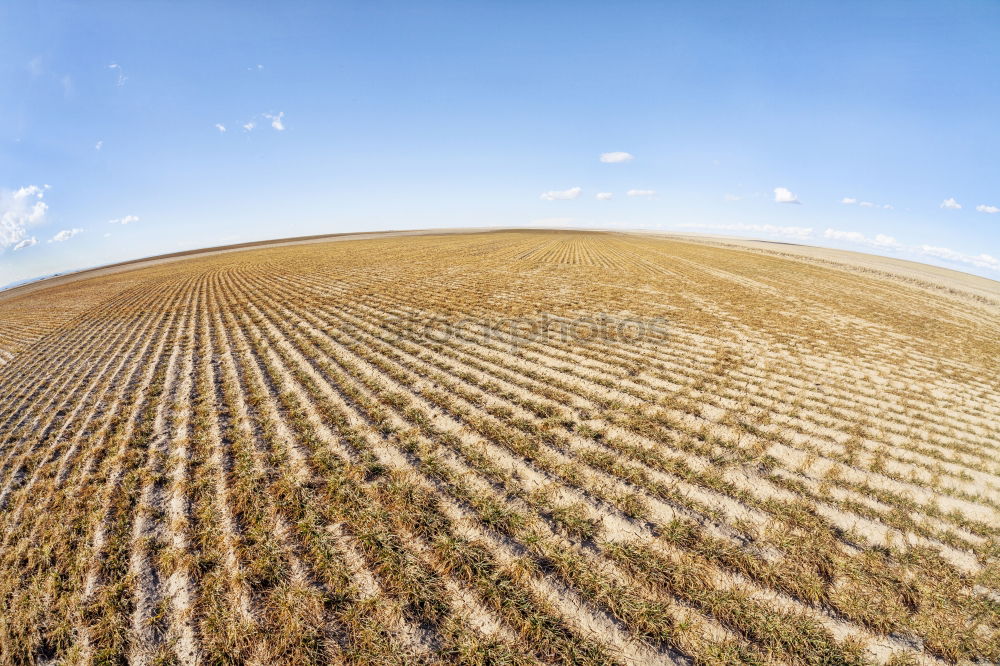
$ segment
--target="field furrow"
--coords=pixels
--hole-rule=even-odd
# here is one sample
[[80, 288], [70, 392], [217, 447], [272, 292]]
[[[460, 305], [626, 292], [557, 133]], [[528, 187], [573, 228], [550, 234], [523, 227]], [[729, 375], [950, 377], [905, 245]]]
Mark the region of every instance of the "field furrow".
[[68, 282], [0, 302], [0, 663], [267, 664], [879, 664], [996, 663], [1000, 652], [1000, 309], [971, 293], [821, 261], [653, 236], [604, 232], [508, 231], [346, 239], [206, 255]]

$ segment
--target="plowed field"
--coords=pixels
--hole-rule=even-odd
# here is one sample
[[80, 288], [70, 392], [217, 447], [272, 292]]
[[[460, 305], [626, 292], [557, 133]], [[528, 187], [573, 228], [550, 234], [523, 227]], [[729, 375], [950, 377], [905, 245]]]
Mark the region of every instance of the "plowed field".
[[135, 664], [475, 663], [532, 664], [790, 663], [816, 664], [1000, 662], [1000, 307], [982, 296], [874, 272], [734, 248], [615, 233], [514, 231], [377, 238], [257, 248], [135, 268], [0, 299], [0, 662]]

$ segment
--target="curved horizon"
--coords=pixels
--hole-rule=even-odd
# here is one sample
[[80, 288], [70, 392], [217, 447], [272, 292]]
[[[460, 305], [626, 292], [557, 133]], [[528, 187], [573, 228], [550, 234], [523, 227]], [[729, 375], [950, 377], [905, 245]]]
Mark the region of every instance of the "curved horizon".
[[0, 69], [0, 89], [8, 93], [0, 118], [0, 284], [143, 256], [258, 239], [380, 229], [544, 224], [721, 233], [871, 252], [940, 265], [994, 279], [1000, 277], [1000, 136], [1000, 90], [987, 84], [1000, 69], [1000, 4], [964, 1], [724, 4], [627, 2], [614, 5], [554, 2], [528, 10], [514, 3], [386, 2], [376, 6], [313, 2], [238, 7], [224, 2], [199, 7], [198, 20], [171, 2], [71, 4], [40, 0], [5, 7], [0, 28], [6, 66]]
[[847, 249], [799, 242], [781, 241], [759, 237], [746, 237], [717, 234], [703, 234], [680, 230], [665, 230], [606, 228], [534, 225], [506, 226], [439, 228], [346, 232], [250, 240], [239, 243], [210, 246], [160, 254], [129, 258], [111, 263], [88, 266], [27, 279], [0, 286], [0, 299], [20, 287], [33, 286], [50, 279], [61, 278], [86, 279], [86, 273], [167, 260], [181, 260], [198, 254], [247, 250], [266, 246], [326, 241], [330, 240], [399, 235], [417, 235], [463, 233], [484, 233], [498, 230], [502, 231], [541, 230], [571, 232], [635, 233], [652, 235], [677, 236], [694, 240], [726, 240], [806, 248], [887, 260], [904, 264], [935, 269], [985, 281], [996, 285], [996, 295], [1000, 298], [1000, 280], [946, 265], [926, 262], [856, 249]]

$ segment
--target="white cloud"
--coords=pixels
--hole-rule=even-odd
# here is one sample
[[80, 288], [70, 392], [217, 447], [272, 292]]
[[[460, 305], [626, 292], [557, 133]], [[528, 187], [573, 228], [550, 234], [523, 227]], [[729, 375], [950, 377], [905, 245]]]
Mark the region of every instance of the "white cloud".
[[828, 229], [822, 235], [827, 239], [848, 242], [883, 250], [891, 249], [924, 258], [930, 257], [956, 263], [982, 268], [1000, 271], [1000, 260], [988, 254], [969, 255], [947, 248], [928, 245], [912, 246], [904, 245], [891, 236], [880, 234], [870, 237], [859, 232]]
[[690, 223], [678, 225], [678, 228], [687, 228], [726, 231], [749, 232], [759, 234], [775, 235], [794, 238], [802, 240], [810, 238], [813, 232], [812, 228], [793, 226], [781, 226], [766, 224], [747, 224], [743, 223], [727, 224], [702, 224]]
[[939, 258], [954, 262], [967, 264], [981, 268], [988, 268], [994, 270], [1000, 271], [1000, 260], [990, 255], [985, 254], [975, 255], [969, 255], [947, 248], [926, 245], [922, 245], [917, 249], [918, 253], [925, 255]]
[[962, 208], [962, 205], [957, 202], [955, 198], [951, 197], [943, 201], [940, 205], [941, 208], [948, 209], [957, 210]]
[[[284, 131], [286, 128], [283, 122], [284, 113], [283, 111], [276, 114], [264, 113], [253, 116], [252, 119], [241, 125], [247, 133], [253, 130], [258, 126], [258, 119], [263, 118], [270, 122], [271, 127], [278, 131]], [[221, 124], [216, 124], [215, 126], [221, 133], [226, 131], [225, 126]]]
[[595, 196], [596, 199], [605, 201], [613, 198], [613, 193], [609, 192], [598, 192]]
[[724, 200], [729, 201], [737, 201], [741, 200], [742, 197], [730, 193], [726, 193], [724, 196]]
[[656, 194], [655, 190], [647, 189], [629, 189], [626, 194], [630, 197], [651, 197]]
[[824, 233], [824, 237], [828, 239], [853, 241], [854, 242], [863, 242], [865, 238], [863, 234], [859, 232], [855, 232], [836, 230], [829, 228]]
[[16, 200], [30, 199], [32, 197], [39, 199], [43, 198], [46, 190], [50, 189], [49, 185], [38, 186], [36, 185], [31, 185], [20, 188], [13, 193], [13, 198]]
[[280, 112], [276, 115], [268, 114], [263, 114], [266, 119], [271, 120], [271, 127], [278, 131], [283, 131], [285, 127], [282, 121], [283, 115], [284, 117], [284, 112]]
[[777, 203], [799, 204], [801, 203], [795, 195], [789, 190], [783, 187], [777, 187], [773, 189], [774, 195], [774, 201]]
[[100, 151], [102, 148], [103, 144], [103, 140], [100, 140], [96, 142], [95, 146], [95, 150]]
[[13, 246], [13, 251], [18, 251], [22, 249], [36, 245], [38, 242], [36, 238], [33, 236], [24, 239], [19, 242]]
[[108, 66], [109, 69], [116, 70], [117, 74], [116, 85], [119, 87], [123, 86], [127, 78], [124, 74], [121, 66], [116, 63], [113, 63]]
[[894, 237], [879, 233], [873, 238], [868, 237], [860, 232], [839, 230], [829, 228], [824, 231], [824, 238], [877, 247], [893, 247], [897, 248], [902, 247]]
[[133, 215], [127, 215], [123, 217], [110, 220], [109, 221], [110, 224], [117, 224], [126, 225], [130, 223], [139, 221], [140, 217]]
[[616, 152], [608, 152], [600, 154], [600, 161], [603, 163], [623, 163], [628, 162], [634, 159], [633, 155], [627, 152], [618, 151]]
[[213, 126], [221, 133], [225, 133], [227, 131], [226, 127], [222, 124], [221, 123], [217, 123]]
[[991, 214], [1000, 213], [1000, 207], [989, 205], [976, 205], [976, 211]]
[[879, 208], [887, 210], [893, 210], [894, 206], [887, 204], [879, 204], [868, 201], [860, 201], [856, 198], [850, 197], [842, 198], [840, 203], [850, 205], [857, 204], [858, 206], [866, 208]]
[[67, 240], [84, 231], [82, 228], [73, 228], [60, 231], [51, 238], [48, 242], [62, 242]]
[[555, 200], [570, 200], [578, 198], [582, 192], [582, 188], [578, 187], [573, 187], [569, 189], [560, 191], [554, 190], [545, 192], [540, 195], [541, 199], [550, 201]]
[[43, 200], [45, 192], [49, 189], [48, 185], [39, 186], [35, 185], [29, 185], [18, 189], [14, 191], [0, 190], [0, 250], [17, 244], [26, 239], [28, 228], [41, 223], [44, 219], [48, 206]]
[[[1000, 259], [988, 254], [970, 255], [947, 248], [928, 245], [911, 246], [902, 244], [893, 237], [882, 233], [868, 236], [860, 232], [827, 228], [822, 235], [824, 239], [853, 243], [884, 251], [891, 250], [895, 253], [902, 253], [927, 258], [932, 258], [993, 271], [1000, 273]], [[676, 225], [677, 229], [698, 229], [731, 232], [744, 232], [740, 235], [758, 234], [789, 237], [798, 240], [805, 241], [814, 239], [812, 228], [792, 226], [778, 226], [767, 224], [699, 224], [692, 223]]]

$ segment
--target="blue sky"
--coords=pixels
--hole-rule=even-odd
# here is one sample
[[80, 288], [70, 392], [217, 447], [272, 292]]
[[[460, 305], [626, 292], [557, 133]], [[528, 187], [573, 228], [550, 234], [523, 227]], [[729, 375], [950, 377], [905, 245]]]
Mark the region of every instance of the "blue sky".
[[0, 7], [0, 283], [163, 252], [258, 239], [361, 230], [528, 224], [722, 233], [852, 249], [936, 263], [1000, 280], [1000, 2], [972, 2], [419, 2], [9, 2]]

